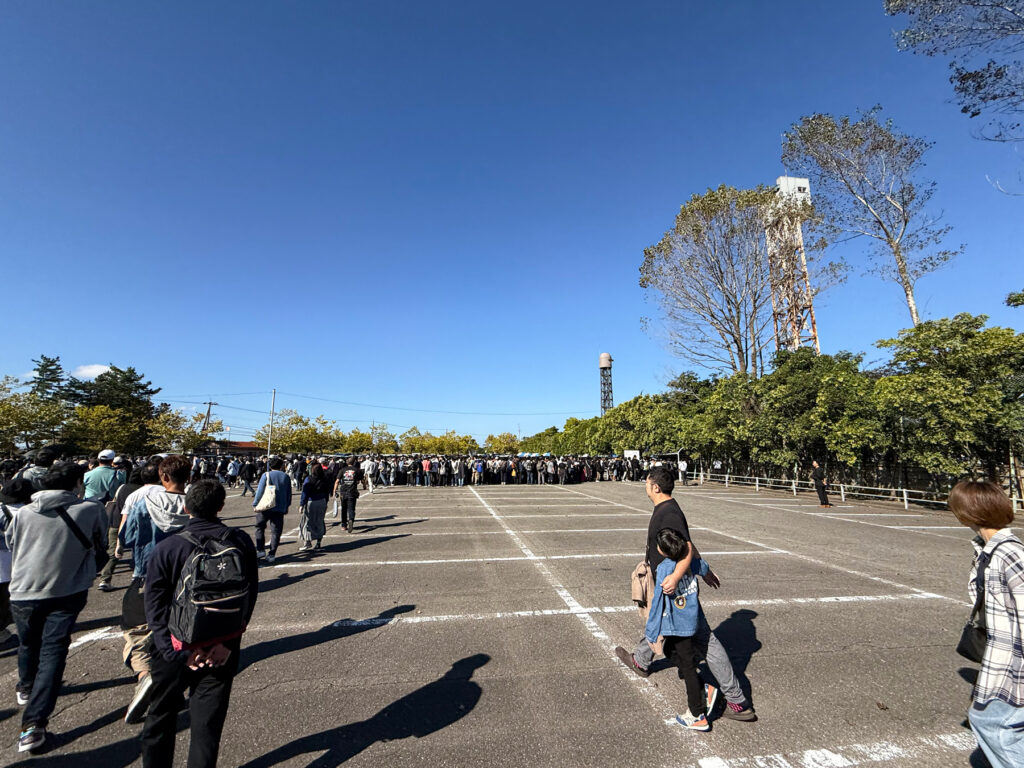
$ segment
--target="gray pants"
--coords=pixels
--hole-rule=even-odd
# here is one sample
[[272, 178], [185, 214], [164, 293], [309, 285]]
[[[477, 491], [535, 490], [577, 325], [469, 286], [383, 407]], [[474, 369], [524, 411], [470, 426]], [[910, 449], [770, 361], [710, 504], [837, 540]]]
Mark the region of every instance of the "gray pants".
[[326, 514], [327, 504], [327, 499], [316, 500], [310, 499], [300, 515], [300, 537], [305, 541], [318, 541], [323, 538], [326, 532], [324, 519]]
[[[742, 705], [746, 701], [726, 651], [711, 629], [702, 610], [699, 615], [697, 630], [694, 636], [694, 644], [698, 651], [704, 650], [708, 667], [719, 684], [719, 689], [728, 702]], [[634, 651], [634, 658], [640, 667], [647, 669], [654, 660], [654, 653], [644, 636]]]

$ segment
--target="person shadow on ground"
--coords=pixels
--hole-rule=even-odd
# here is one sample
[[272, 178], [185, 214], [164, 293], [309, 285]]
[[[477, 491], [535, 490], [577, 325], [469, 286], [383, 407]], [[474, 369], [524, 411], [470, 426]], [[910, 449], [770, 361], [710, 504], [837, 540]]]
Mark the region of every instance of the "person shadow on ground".
[[456, 661], [442, 677], [389, 704], [370, 718], [299, 738], [244, 764], [241, 768], [270, 768], [305, 755], [323, 754], [313, 758], [306, 768], [336, 768], [376, 743], [412, 737], [422, 738], [448, 727], [467, 715], [478, 703], [482, 694], [482, 688], [471, 679], [474, 672], [490, 661], [490, 655], [480, 653]]
[[398, 615], [413, 611], [416, 606], [407, 604], [386, 609], [373, 619], [361, 622], [349, 619], [343, 619], [329, 624], [314, 631], [275, 639], [243, 647], [241, 651], [240, 667], [237, 674], [241, 675], [245, 669], [258, 663], [289, 652], [303, 650], [328, 642], [352, 636], [387, 624]]

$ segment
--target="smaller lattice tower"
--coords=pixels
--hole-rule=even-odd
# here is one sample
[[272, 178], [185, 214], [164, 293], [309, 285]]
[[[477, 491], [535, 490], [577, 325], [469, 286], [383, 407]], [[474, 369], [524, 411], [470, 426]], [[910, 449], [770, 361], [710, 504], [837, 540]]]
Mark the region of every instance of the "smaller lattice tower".
[[809, 179], [783, 176], [777, 179], [779, 193], [778, 204], [764, 211], [776, 349], [796, 350], [802, 346], [811, 346], [820, 355], [820, 347], [813, 305], [813, 293], [810, 282], [803, 237], [802, 222], [805, 215], [802, 211], [810, 202]]
[[601, 406], [601, 415], [604, 416], [606, 412], [614, 407], [612, 388], [612, 358], [610, 354], [606, 353], [602, 353], [599, 358], [600, 384]]

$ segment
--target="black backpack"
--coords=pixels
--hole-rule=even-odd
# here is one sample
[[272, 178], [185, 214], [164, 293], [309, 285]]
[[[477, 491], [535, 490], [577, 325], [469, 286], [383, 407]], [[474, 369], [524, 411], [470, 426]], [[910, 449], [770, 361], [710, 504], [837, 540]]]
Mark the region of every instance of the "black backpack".
[[184, 530], [178, 534], [194, 545], [195, 549], [188, 557], [179, 577], [170, 611], [169, 630], [173, 637], [186, 645], [193, 645], [240, 636], [244, 631], [248, 613], [250, 584], [246, 575], [242, 550], [227, 541], [232, 529], [226, 529], [219, 537], [198, 539]]

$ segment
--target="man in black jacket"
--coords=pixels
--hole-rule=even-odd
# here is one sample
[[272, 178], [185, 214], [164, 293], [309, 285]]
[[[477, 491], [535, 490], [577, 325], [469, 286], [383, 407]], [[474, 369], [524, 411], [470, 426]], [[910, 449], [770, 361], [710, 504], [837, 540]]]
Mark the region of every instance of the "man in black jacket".
[[[183, 691], [190, 688], [189, 706], [191, 719], [188, 768], [212, 768], [216, 765], [222, 731], [228, 708], [233, 679], [238, 670], [241, 633], [229, 639], [219, 639], [190, 648], [176, 649], [168, 625], [175, 592], [182, 570], [196, 548], [183, 535], [173, 535], [161, 541], [154, 549], [148, 562], [145, 595], [146, 614], [154, 645], [152, 664], [153, 691], [149, 711], [141, 736], [143, 768], [172, 768], [177, 714], [183, 706]], [[248, 607], [243, 626], [248, 624], [258, 596], [258, 567], [255, 547], [249, 535], [240, 529], [229, 529], [216, 517], [223, 507], [226, 495], [223, 486], [215, 480], [201, 480], [190, 487], [184, 503], [190, 518], [184, 530], [196, 539], [219, 538], [231, 530], [223, 541], [241, 550], [249, 591]]]

